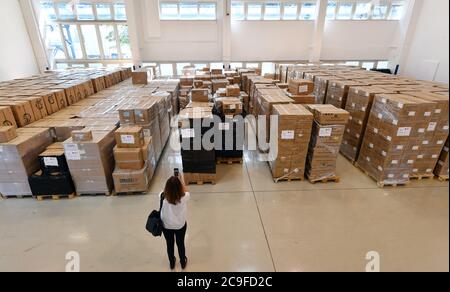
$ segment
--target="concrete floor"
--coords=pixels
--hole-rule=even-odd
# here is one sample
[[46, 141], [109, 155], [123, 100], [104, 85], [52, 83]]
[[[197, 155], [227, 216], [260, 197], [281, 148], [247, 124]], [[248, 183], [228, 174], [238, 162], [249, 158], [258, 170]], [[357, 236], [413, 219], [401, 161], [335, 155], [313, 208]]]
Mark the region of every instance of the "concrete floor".
[[[380, 255], [381, 271], [449, 271], [449, 184], [433, 180], [416, 181], [405, 187], [379, 189], [373, 181], [340, 156], [338, 163], [338, 172], [341, 176], [341, 183], [317, 184], [313, 185], [308, 182], [273, 183], [268, 165], [255, 160], [251, 152], [245, 154], [245, 165], [218, 166], [218, 181], [216, 185], [191, 186], [192, 200], [190, 204], [187, 243], [189, 262], [188, 271], [365, 271], [367, 251], [377, 251]], [[32, 199], [16, 199], [0, 200], [0, 271], [64, 271], [66, 265], [65, 254], [70, 251], [76, 251], [81, 255], [81, 271], [169, 271], [163, 239], [156, 239], [147, 234], [144, 227], [149, 212], [158, 206], [157, 196], [174, 167], [180, 167], [181, 160], [178, 153], [166, 149], [148, 196], [116, 197], [85, 197], [68, 200], [38, 202]]]

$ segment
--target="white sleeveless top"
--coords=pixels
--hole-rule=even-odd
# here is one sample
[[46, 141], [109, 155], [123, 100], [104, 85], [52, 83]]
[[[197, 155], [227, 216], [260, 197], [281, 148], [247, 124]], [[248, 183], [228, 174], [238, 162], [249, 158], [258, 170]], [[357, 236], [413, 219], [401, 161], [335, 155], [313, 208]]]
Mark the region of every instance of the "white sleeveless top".
[[[163, 205], [161, 211], [161, 218], [163, 222], [165, 229], [174, 230], [179, 230], [183, 228], [187, 222], [187, 203], [190, 199], [190, 193], [186, 192], [184, 197], [182, 197], [180, 202], [176, 205], [171, 204], [164, 198]], [[161, 199], [161, 193], [159, 197]]]

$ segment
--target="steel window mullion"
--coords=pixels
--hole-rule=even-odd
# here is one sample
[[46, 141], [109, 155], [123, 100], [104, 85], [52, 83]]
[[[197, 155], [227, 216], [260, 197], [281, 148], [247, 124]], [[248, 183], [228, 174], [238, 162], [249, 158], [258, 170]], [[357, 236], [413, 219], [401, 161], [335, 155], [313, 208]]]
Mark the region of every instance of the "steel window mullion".
[[114, 26], [114, 32], [116, 41], [117, 51], [119, 55], [119, 58], [122, 59], [123, 59], [122, 51], [120, 43], [119, 35], [118, 30], [118, 26], [116, 23]]
[[62, 39], [63, 46], [66, 59], [72, 59], [69, 53], [66, 40], [64, 34], [63, 30], [63, 26], [62, 24], [58, 24], [60, 35], [60, 36]]
[[302, 2], [299, 2], [298, 9], [298, 14], [297, 19], [300, 20], [301, 18], [301, 16], [303, 4]]
[[351, 18], [349, 18], [353, 20], [354, 19], [357, 7], [357, 5], [361, 2], [356, 2], [354, 3], [353, 4], [351, 14]]
[[387, 6], [386, 15], [384, 17], [385, 21], [386, 20], [390, 18], [390, 16], [392, 9], [392, 3], [390, 0], [388, 4], [387, 2]]
[[95, 25], [95, 27], [99, 49], [101, 57], [101, 59], [104, 59], [105, 57], [103, 45], [103, 43], [100, 30], [99, 25]]
[[84, 59], [88, 59], [86, 49], [84, 36], [81, 29], [81, 25], [80, 24], [76, 24], [79, 37], [79, 40], [81, 45], [83, 56]]

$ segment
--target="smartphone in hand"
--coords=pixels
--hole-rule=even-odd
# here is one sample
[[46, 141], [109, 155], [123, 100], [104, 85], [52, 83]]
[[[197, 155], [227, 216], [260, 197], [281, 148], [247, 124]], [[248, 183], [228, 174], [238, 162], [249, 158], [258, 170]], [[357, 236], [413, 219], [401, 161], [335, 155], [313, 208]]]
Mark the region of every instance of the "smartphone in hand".
[[179, 175], [180, 173], [178, 168], [175, 168], [174, 171], [174, 175], [175, 177], [179, 177]]

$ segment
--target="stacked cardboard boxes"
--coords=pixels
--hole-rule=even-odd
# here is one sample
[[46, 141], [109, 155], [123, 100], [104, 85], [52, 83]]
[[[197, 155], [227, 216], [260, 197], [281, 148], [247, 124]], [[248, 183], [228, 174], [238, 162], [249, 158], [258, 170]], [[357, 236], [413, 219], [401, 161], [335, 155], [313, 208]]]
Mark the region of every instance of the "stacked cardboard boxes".
[[364, 170], [367, 174], [373, 178], [381, 185], [404, 184], [408, 182], [414, 166], [421, 154], [422, 142], [426, 139], [420, 129], [426, 129], [430, 123], [431, 117], [430, 113], [434, 111], [436, 104], [415, 98], [411, 96], [396, 94], [380, 94], [375, 97], [369, 118], [363, 142], [358, 160], [359, 167]]
[[115, 145], [114, 132], [113, 130], [110, 131], [92, 131], [92, 135], [74, 135], [63, 143], [65, 156], [78, 194], [105, 194], [110, 195], [113, 189], [113, 180], [112, 176], [114, 165], [113, 149]]
[[113, 174], [115, 189], [117, 193], [139, 192], [146, 192], [148, 188], [156, 167], [156, 162], [151, 137], [144, 138], [143, 130], [142, 127], [135, 126], [122, 127], [115, 132], [115, 137], [117, 146], [114, 149], [114, 156], [116, 164], [116, 167]]
[[352, 86], [363, 86], [367, 84], [359, 81], [349, 80], [341, 80], [343, 81], [336, 80], [333, 81], [329, 82], [326, 99], [326, 104], [331, 104], [339, 108], [345, 108], [347, 101], [348, 94], [349, 90]]
[[372, 86], [366, 86], [362, 87], [350, 87], [345, 110], [350, 113], [349, 122], [346, 127], [340, 151], [347, 159], [353, 162], [356, 162], [358, 158], [359, 152], [361, 146], [368, 120], [374, 98], [376, 94], [381, 94], [386, 92], [383, 88]]
[[344, 110], [335, 107], [331, 105], [308, 105], [307, 108], [313, 113], [314, 119], [306, 166], [306, 175], [310, 182], [323, 181], [339, 181], [336, 171], [336, 167], [337, 159], [345, 128], [350, 114]]
[[434, 171], [434, 174], [443, 180], [448, 180], [449, 176], [449, 141], [448, 138], [439, 158], [438, 162]]
[[328, 89], [330, 81], [332, 82], [337, 81], [342, 79], [338, 77], [333, 75], [329, 76], [319, 76], [315, 78], [314, 85], [314, 90], [313, 94], [315, 97], [316, 104], [324, 104], [328, 93]]
[[269, 162], [273, 177], [276, 181], [281, 180], [287, 180], [304, 179], [306, 160], [311, 135], [313, 116], [307, 109], [300, 105], [290, 104], [284, 105], [274, 105], [273, 114], [278, 116], [278, 136], [277, 147], [278, 149], [276, 157], [272, 157], [271, 161]]
[[315, 104], [315, 98], [312, 94], [314, 90], [314, 84], [312, 81], [304, 79], [290, 79], [288, 83], [288, 89], [286, 92], [287, 96], [294, 100], [295, 104]]
[[37, 128], [30, 129], [28, 128], [17, 129], [17, 137], [5, 143], [0, 143], [0, 193], [4, 196], [31, 196], [32, 192], [27, 178], [39, 169], [39, 162], [38, 157], [53, 141], [51, 134], [49, 129]]

